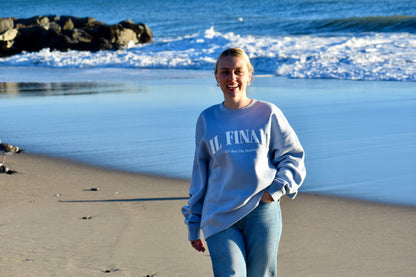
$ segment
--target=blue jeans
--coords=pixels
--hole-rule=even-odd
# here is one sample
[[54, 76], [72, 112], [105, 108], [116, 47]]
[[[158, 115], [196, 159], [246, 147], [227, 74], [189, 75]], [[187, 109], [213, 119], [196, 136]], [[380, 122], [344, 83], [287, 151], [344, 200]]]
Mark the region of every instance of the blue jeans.
[[282, 230], [282, 222], [279, 202], [267, 203], [260, 202], [259, 206], [235, 224], [228, 228], [207, 238], [207, 243], [210, 254], [215, 277], [227, 277], [231, 276], [242, 277], [256, 277], [277, 276], [277, 252]]

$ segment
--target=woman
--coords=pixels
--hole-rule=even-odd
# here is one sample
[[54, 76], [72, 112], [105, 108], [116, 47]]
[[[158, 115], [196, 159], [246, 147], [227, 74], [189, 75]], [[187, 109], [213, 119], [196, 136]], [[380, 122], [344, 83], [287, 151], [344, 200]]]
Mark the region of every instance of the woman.
[[217, 61], [215, 71], [215, 78], [224, 95], [224, 102], [204, 110], [199, 117], [196, 126], [196, 145], [194, 163], [190, 188], [188, 205], [182, 208], [189, 233], [188, 237], [194, 249], [204, 252], [206, 247], [200, 238], [200, 229], [202, 229], [208, 246], [215, 276], [276, 276], [278, 246], [282, 227], [279, 199], [284, 195], [294, 198], [306, 174], [304, 166], [304, 152], [296, 135], [279, 109], [273, 104], [248, 98], [245, 90], [252, 80], [253, 68], [248, 57], [244, 51], [238, 48], [231, 48], [221, 53]]

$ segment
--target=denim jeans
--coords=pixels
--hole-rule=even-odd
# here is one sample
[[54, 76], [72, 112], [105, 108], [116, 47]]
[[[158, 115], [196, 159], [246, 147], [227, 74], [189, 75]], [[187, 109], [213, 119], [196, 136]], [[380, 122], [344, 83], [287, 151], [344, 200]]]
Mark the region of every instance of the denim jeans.
[[277, 276], [277, 254], [282, 228], [282, 224], [280, 206], [279, 202], [266, 203], [260, 202], [259, 206], [239, 221], [230, 227], [218, 233], [211, 236], [206, 240], [210, 254], [215, 277], [227, 277], [231, 276], [242, 277], [260, 277]]

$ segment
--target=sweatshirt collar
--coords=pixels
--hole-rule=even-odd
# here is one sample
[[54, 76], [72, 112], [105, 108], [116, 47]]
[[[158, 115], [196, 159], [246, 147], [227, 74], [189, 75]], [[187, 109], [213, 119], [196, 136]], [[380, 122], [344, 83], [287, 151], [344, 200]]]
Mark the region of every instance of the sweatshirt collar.
[[238, 109], [230, 109], [226, 107], [225, 106], [223, 101], [219, 106], [220, 106], [220, 110], [225, 112], [232, 113], [242, 112], [247, 110], [254, 106], [257, 101], [258, 100], [252, 99], [251, 103], [248, 105], [242, 108]]

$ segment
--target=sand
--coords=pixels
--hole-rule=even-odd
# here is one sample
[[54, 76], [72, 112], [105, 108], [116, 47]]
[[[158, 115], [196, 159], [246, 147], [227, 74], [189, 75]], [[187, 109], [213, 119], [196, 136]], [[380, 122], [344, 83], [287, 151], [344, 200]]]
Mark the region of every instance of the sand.
[[[189, 180], [167, 178], [122, 172], [88, 166], [58, 159], [23, 153], [7, 157], [6, 165], [19, 173], [11, 175], [0, 173], [0, 276], [103, 276], [106, 272], [111, 276], [212, 276], [209, 253], [199, 253], [193, 250], [187, 240], [187, 232], [180, 209], [186, 203]], [[363, 202], [302, 193], [294, 200], [282, 199], [282, 207], [284, 224], [278, 259], [279, 276], [414, 276], [416, 272], [416, 208]], [[90, 188], [100, 188], [96, 192]]]

